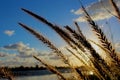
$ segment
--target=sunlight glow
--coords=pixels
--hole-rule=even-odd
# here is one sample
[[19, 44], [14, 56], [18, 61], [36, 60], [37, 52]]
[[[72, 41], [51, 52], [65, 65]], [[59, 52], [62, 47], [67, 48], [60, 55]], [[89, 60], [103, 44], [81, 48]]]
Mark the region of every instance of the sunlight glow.
[[94, 74], [93, 71], [89, 71], [89, 74], [92, 75]]

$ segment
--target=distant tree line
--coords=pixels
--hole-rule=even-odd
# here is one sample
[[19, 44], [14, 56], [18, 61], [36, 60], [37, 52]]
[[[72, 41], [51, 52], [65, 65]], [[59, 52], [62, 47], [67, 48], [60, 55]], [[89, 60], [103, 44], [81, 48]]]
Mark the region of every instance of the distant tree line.
[[[34, 66], [32, 67], [33, 66], [26, 67], [22, 65], [18, 67], [5, 67], [3, 68], [8, 69], [12, 71], [21, 71], [34, 70], [46, 70], [46, 67], [44, 66], [40, 66], [39, 68], [39, 65]], [[67, 67], [59, 66], [61, 67], [55, 66], [55, 68], [60, 69], [69, 69], [69, 67]]]

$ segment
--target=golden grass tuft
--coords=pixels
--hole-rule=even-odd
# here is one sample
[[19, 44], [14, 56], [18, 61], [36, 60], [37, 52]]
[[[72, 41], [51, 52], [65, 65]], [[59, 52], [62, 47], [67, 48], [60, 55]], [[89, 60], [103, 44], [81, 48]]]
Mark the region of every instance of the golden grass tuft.
[[0, 70], [0, 79], [3, 78], [10, 80], [14, 80], [14, 78], [13, 73], [8, 69], [10, 68], [1, 67]]

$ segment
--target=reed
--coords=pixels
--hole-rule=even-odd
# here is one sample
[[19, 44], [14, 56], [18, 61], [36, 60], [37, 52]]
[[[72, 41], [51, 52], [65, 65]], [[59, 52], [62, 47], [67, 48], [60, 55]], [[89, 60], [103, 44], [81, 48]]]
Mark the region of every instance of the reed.
[[110, 43], [106, 36], [97, 24], [92, 20], [90, 16], [86, 11], [84, 7], [82, 7], [85, 13], [86, 18], [91, 27], [97, 36], [101, 43], [103, 47], [109, 51], [111, 58], [113, 58], [115, 61], [117, 65], [118, 63], [118, 67], [120, 65], [120, 61], [118, 57], [116, 52], [115, 51], [115, 50], [112, 45], [111, 42]]
[[[104, 51], [108, 58], [112, 61], [114, 67], [108, 64], [108, 62], [104, 59], [102, 57], [94, 48], [89, 41], [84, 35], [81, 30], [80, 27], [77, 22], [74, 22], [75, 26], [78, 29], [76, 30], [73, 29], [69, 26], [64, 26], [64, 29], [57, 25], [50, 22], [44, 18], [26, 9], [24, 9], [22, 8], [23, 11], [32, 16], [36, 19], [37, 19], [41, 22], [47, 25], [59, 35], [69, 46], [71, 48], [76, 51], [73, 51], [68, 48], [66, 48], [66, 50], [78, 59], [86, 68], [94, 71], [94, 75], [96, 75], [99, 79], [100, 80], [118, 80], [120, 75], [120, 61], [118, 57], [116, 51], [115, 53], [115, 48], [113, 47], [111, 42], [108, 40], [106, 36], [100, 28], [92, 19], [83, 6], [82, 4], [82, 8], [84, 12], [86, 19], [93, 31], [96, 36], [97, 36], [100, 43], [98, 44], [93, 41], [90, 41], [95, 44]], [[88, 76], [84, 75], [83, 74], [81, 70], [78, 69], [80, 68], [76, 68], [71, 64], [70, 63], [71, 60], [61, 51], [50, 41], [42, 35], [33, 29], [25, 25], [26, 24], [19, 23], [20, 27], [21, 26], [28, 31], [38, 39], [44, 43], [45, 44], [51, 49], [59, 56], [63, 59], [64, 63], [66, 63], [73, 71], [76, 75], [76, 80], [87, 80], [89, 79]], [[44, 61], [43, 61], [39, 58], [35, 56], [32, 56], [39, 61], [49, 69], [47, 70], [49, 70], [54, 73], [61, 77], [64, 80], [70, 80], [68, 79], [67, 79], [56, 69], [55, 68]], [[112, 5], [115, 9], [116, 13], [117, 11], [117, 15], [119, 18], [119, 12], [118, 8], [115, 4], [113, 0], [111, 0]], [[89, 59], [89, 63], [88, 61]]]
[[[110, 57], [114, 59], [117, 65], [118, 66], [119, 66], [119, 62], [120, 62], [116, 53], [115, 54], [115, 50], [112, 45], [108, 40], [107, 38], [100, 28], [92, 19], [83, 6], [82, 7], [82, 8], [85, 14], [87, 20], [90, 25], [90, 26], [93, 30], [93, 33], [94, 31], [100, 41], [103, 47], [111, 52], [110, 53], [109, 55], [112, 56]], [[105, 69], [106, 67], [106, 71], [110, 73], [110, 75], [111, 73], [113, 77], [111, 78], [116, 78], [116, 74], [114, 75], [112, 70], [111, 72], [109, 65], [108, 65], [103, 61], [105, 64], [105, 66], [103, 65]], [[116, 66], [115, 64], [114, 66]], [[108, 68], [107, 69], [107, 67], [108, 67]]]
[[[68, 26], [65, 27], [73, 34], [73, 35], [76, 39], [80, 41], [80, 42], [85, 48], [89, 50], [91, 55], [92, 55], [92, 59], [91, 57], [90, 59], [95, 67], [96, 67], [101, 74], [104, 78], [105, 76], [106, 75], [102, 73], [106, 73], [107, 75], [107, 70], [105, 70], [110, 68], [109, 67], [106, 63], [101, 57], [94, 49], [91, 45], [86, 39], [83, 35], [82, 37], [73, 30]], [[104, 67], [103, 69], [102, 66], [99, 65], [103, 65]], [[101, 70], [100, 72], [99, 70], [100, 68]], [[105, 67], [106, 69], [104, 69]], [[99, 63], [98, 64], [98, 62], [99, 62]], [[98, 66], [100, 67], [97, 67]], [[106, 76], [106, 78], [107, 78], [107, 77]]]
[[[80, 50], [84, 50], [80, 44], [78, 43], [73, 39], [71, 37], [67, 32], [58, 26], [53, 24], [42, 17], [28, 10], [22, 8], [22, 10], [31, 15], [40, 21], [46, 24], [51, 28], [63, 38], [70, 46], [76, 48], [73, 46], [77, 46]], [[76, 70], [73, 68], [72, 68], [75, 73], [77, 74]], [[69, 64], [69, 63], [69, 59], [67, 63], [70, 65], [69, 66], [73, 67]]]

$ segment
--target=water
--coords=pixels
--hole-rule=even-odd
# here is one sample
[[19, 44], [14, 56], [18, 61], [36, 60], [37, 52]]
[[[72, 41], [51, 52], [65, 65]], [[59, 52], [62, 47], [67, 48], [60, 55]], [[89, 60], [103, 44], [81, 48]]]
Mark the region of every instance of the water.
[[[30, 76], [21, 76], [15, 77], [15, 80], [59, 80], [57, 75], [53, 74], [48, 74], [50, 75], [44, 75]], [[74, 74], [68, 73], [63, 73], [66, 78], [70, 78], [70, 77], [74, 76]]]
[[50, 71], [46, 70], [30, 70], [28, 71], [19, 71], [15, 72], [14, 71], [15, 77], [16, 75], [15, 80], [57, 80], [57, 76], [56, 75], [51, 73]]
[[[54, 74], [50, 75], [46, 75], [36, 76], [20, 76], [14, 77], [14, 80], [58, 80], [57, 76]], [[1, 80], [9, 80], [7, 79], [0, 79]]]
[[[58, 76], [55, 74], [54, 74], [47, 70], [30, 70], [26, 71], [14, 71], [15, 76], [14, 79], [17, 80], [58, 80]], [[68, 69], [62, 69], [58, 70], [60, 71], [66, 76], [64, 77], [69, 76], [70, 76], [70, 72], [69, 74], [70, 70]], [[0, 79], [1, 80], [8, 80], [6, 79]]]
[[53, 74], [49, 75], [45, 75], [37, 76], [27, 76], [15, 77], [15, 80], [58, 80], [57, 76]]

